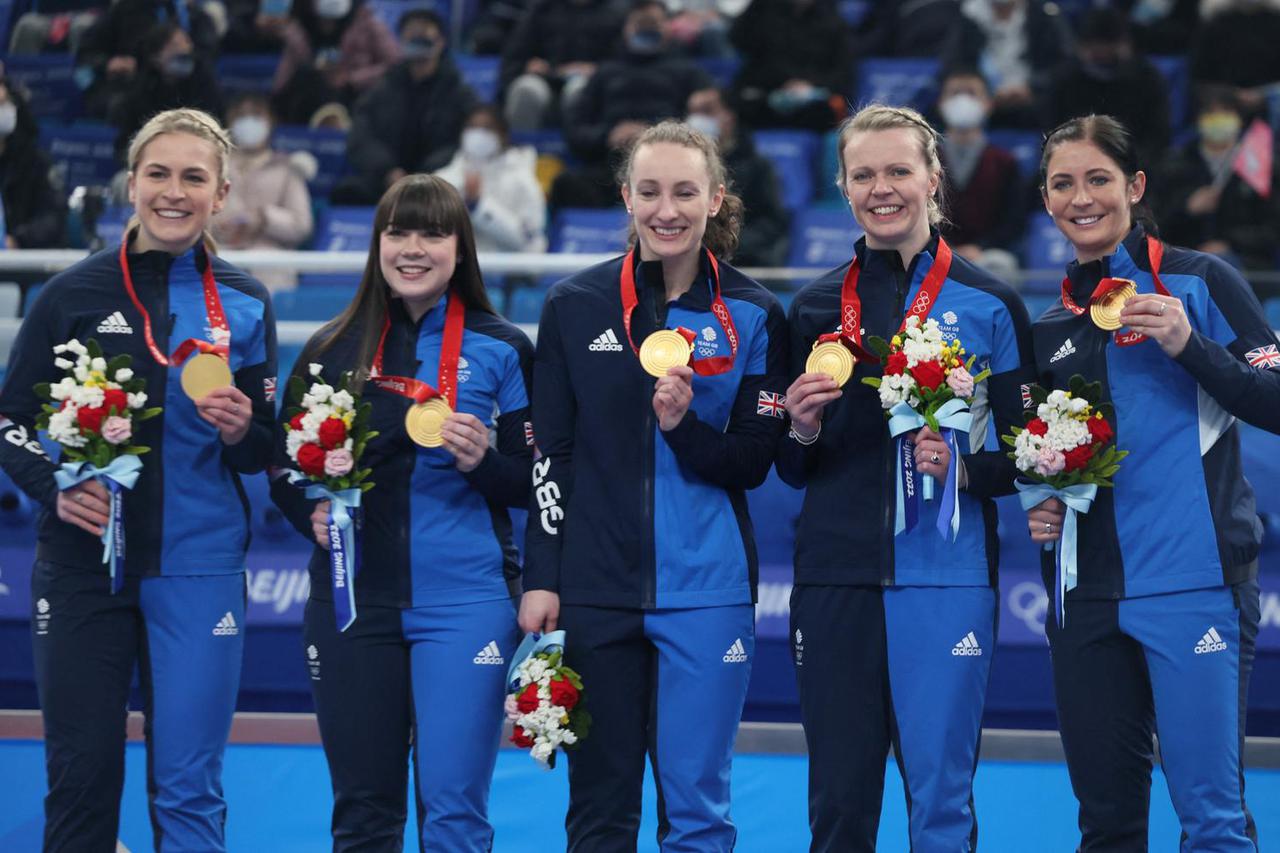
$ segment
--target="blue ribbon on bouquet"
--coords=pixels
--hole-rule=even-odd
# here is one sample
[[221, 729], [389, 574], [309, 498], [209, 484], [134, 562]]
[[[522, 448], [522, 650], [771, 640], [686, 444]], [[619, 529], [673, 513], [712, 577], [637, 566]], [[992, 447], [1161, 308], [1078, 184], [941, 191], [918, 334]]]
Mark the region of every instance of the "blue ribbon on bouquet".
[[550, 654], [559, 651], [563, 652], [566, 634], [564, 630], [556, 630], [540, 635], [532, 633], [527, 633], [513, 655], [507, 674], [507, 692], [510, 693], [520, 688], [518, 672], [518, 668], [524, 661], [533, 656], [544, 652]]
[[1078, 513], [1087, 513], [1096, 497], [1098, 487], [1093, 484], [1080, 484], [1060, 489], [1039, 482], [1031, 483], [1015, 481], [1023, 511], [1032, 509], [1050, 498], [1056, 497], [1066, 505], [1065, 516], [1060, 539], [1055, 543], [1045, 543], [1044, 550], [1055, 549], [1055, 578], [1056, 594], [1055, 609], [1058, 627], [1063, 627], [1065, 622], [1065, 594], [1077, 586], [1078, 580], [1077, 550], [1078, 546]]
[[88, 480], [94, 480], [104, 485], [109, 491], [109, 505], [108, 522], [101, 537], [104, 547], [102, 562], [108, 563], [111, 594], [117, 594], [123, 586], [124, 573], [120, 563], [124, 560], [126, 551], [122, 489], [133, 489], [142, 470], [142, 461], [137, 455], [120, 455], [107, 466], [100, 468], [88, 462], [64, 462], [53, 475], [60, 490], [64, 491]]
[[[889, 429], [892, 436], [898, 439], [896, 452], [899, 460], [896, 487], [895, 535], [911, 531], [918, 524], [921, 494], [926, 502], [934, 499], [934, 478], [919, 474], [914, 461], [914, 443], [904, 435], [926, 426], [925, 418], [906, 403], [898, 403], [890, 410]], [[955, 431], [969, 432], [971, 426], [972, 416], [965, 400], [954, 398], [941, 405], [935, 416], [940, 426], [940, 434], [949, 449], [950, 459], [944, 482], [942, 504], [936, 522], [937, 531], [945, 538], [954, 539], [958, 534], [960, 525], [959, 494], [957, 483], [959, 455]], [[917, 481], [921, 483], [918, 491], [915, 486]]]
[[356, 620], [355, 578], [359, 570], [359, 555], [358, 536], [359, 528], [358, 511], [361, 504], [362, 491], [359, 487], [336, 491], [310, 480], [306, 475], [296, 471], [290, 471], [288, 475], [291, 484], [304, 486], [306, 498], [317, 500], [329, 500], [331, 504], [328, 528], [330, 571], [336, 625], [340, 632], [347, 630]]

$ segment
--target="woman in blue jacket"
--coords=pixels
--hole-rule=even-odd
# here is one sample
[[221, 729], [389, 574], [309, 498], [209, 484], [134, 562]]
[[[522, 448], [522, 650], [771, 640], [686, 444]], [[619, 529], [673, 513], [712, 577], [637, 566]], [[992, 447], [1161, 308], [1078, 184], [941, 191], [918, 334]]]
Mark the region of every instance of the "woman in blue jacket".
[[786, 328], [778, 302], [767, 290], [724, 263], [734, 248], [742, 214], [713, 141], [682, 124], [666, 121], [642, 133], [623, 166], [620, 182], [634, 232], [634, 248], [624, 256], [585, 270], [553, 286], [542, 314], [534, 373], [534, 432], [541, 458], [535, 461], [520, 623], [526, 631], [567, 630], [566, 661], [582, 674], [593, 727], [582, 745], [570, 753], [569, 850], [635, 849], [645, 755], [651, 754], [664, 808], [658, 819], [662, 850], [730, 850], [737, 835], [729, 815], [729, 766], [754, 646], [755, 549], [743, 491], [764, 482], [782, 426]]
[[[211, 115], [181, 108], [159, 114], [146, 123], [128, 146], [129, 194], [136, 212], [122, 245], [99, 252], [50, 280], [21, 326], [0, 398], [0, 465], [42, 508], [32, 588], [34, 657], [45, 730], [49, 791], [45, 801], [45, 850], [115, 850], [124, 767], [125, 718], [133, 669], [138, 667], [145, 703], [149, 794], [157, 850], [225, 850], [221, 765], [237, 694], [242, 660], [248, 515], [239, 477], [264, 470], [271, 458], [276, 367], [275, 327], [269, 297], [260, 282], [215, 257], [205, 230], [226, 201], [229, 139]], [[108, 521], [107, 490], [93, 479], [59, 492], [53, 476], [57, 468], [36, 443], [34, 424], [41, 407], [34, 384], [60, 380], [51, 349], [71, 339], [96, 339], [108, 357], [129, 354], [151, 405], [163, 406], [162, 416], [140, 423], [132, 443], [149, 446], [138, 481], [124, 496], [125, 553], [122, 586], [113, 594], [98, 538]], [[223, 350], [232, 383], [191, 400], [181, 389], [179, 354], [193, 342]]]
[[[495, 314], [484, 289], [467, 208], [456, 190], [441, 178], [415, 173], [392, 184], [378, 204], [366, 268], [350, 306], [311, 338], [294, 372], [310, 385], [312, 364], [321, 365], [320, 377], [336, 388], [343, 371], [356, 371], [377, 432], [357, 464], [371, 468], [374, 487], [364, 495], [353, 613], [336, 611], [328, 550], [331, 504], [310, 500], [284, 476], [287, 456], [272, 484], [272, 496], [302, 534], [316, 542], [304, 629], [305, 653], [335, 796], [332, 824], [335, 851], [399, 851], [403, 844], [408, 757], [412, 745], [423, 850], [457, 853], [492, 850], [493, 832], [487, 817], [488, 792], [499, 746], [507, 665], [516, 642], [515, 610], [508, 584], [518, 573], [508, 508], [527, 505], [532, 447], [529, 437], [527, 383], [533, 349], [523, 333]], [[433, 397], [436, 391], [452, 408], [434, 438], [407, 429], [406, 412], [419, 400]]]
[[[1087, 513], [1078, 513], [1077, 580], [1066, 593], [1064, 625], [1048, 619], [1058, 713], [1073, 789], [1080, 802], [1081, 850], [1146, 849], [1154, 730], [1159, 732], [1162, 765], [1188, 851], [1256, 851], [1256, 829], [1244, 802], [1242, 760], [1246, 698], [1259, 624], [1258, 558], [1262, 529], [1242, 466], [1237, 420], [1280, 433], [1280, 353], [1258, 301], [1239, 272], [1212, 255], [1162, 244], [1142, 204], [1147, 184], [1127, 128], [1108, 115], [1074, 118], [1048, 134], [1041, 162], [1041, 190], [1046, 210], [1076, 251], [1062, 286], [1062, 298], [1033, 324], [1036, 367], [1042, 388], [1064, 388], [1075, 373], [1102, 384], [1105, 397], [1114, 407], [1116, 447], [1128, 451], [1110, 489], [1101, 489]], [[1133, 281], [1138, 293], [1126, 302], [1116, 331], [1101, 329], [1090, 318], [1089, 303], [1115, 278]], [[1046, 544], [1060, 539], [1065, 507], [1052, 498], [1027, 514], [1032, 540]], [[1052, 552], [1042, 558], [1047, 587], [1056, 598]]]

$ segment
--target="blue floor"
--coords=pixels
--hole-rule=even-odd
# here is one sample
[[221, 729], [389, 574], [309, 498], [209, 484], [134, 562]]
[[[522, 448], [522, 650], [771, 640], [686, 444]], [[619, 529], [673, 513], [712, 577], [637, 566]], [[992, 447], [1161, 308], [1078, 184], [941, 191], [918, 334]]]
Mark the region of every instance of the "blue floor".
[[[229, 799], [228, 842], [231, 852], [315, 853], [328, 849], [327, 825], [330, 794], [323, 756], [318, 747], [234, 746], [228, 750], [224, 780]], [[1073, 803], [1065, 770], [1062, 765], [989, 762], [979, 766], [975, 794], [981, 825], [981, 851], [1065, 851], [1076, 845]], [[805, 759], [800, 756], [745, 756], [736, 758], [733, 775], [734, 816], [739, 828], [738, 853], [798, 853], [807, 849]], [[550, 853], [564, 848], [562, 822], [567, 799], [565, 769], [544, 773], [523, 753], [505, 750], [500, 754], [490, 807], [496, 832], [495, 853]], [[0, 740], [0, 850], [16, 853], [39, 850], [44, 772], [42, 744]], [[152, 849], [144, 792], [144, 755], [140, 744], [128, 747], [126, 791], [120, 838], [133, 853]], [[1280, 771], [1250, 771], [1247, 775], [1248, 794], [1264, 848], [1280, 839]], [[907, 851], [903, 797], [895, 765], [890, 763], [886, 775], [886, 791], [879, 849], [888, 853]], [[1176, 850], [1179, 833], [1162, 778], [1157, 771], [1153, 786], [1151, 850]], [[641, 830], [641, 851], [655, 851], [652, 788], [646, 785], [646, 819]], [[406, 850], [416, 850], [416, 835], [411, 828]]]

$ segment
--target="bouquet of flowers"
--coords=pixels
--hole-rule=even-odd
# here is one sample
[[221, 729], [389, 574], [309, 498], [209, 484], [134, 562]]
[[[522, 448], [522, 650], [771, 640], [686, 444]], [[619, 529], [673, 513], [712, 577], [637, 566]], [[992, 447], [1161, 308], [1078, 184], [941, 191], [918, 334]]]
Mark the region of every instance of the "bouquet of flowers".
[[61, 446], [62, 463], [54, 478], [62, 491], [93, 479], [107, 487], [110, 496], [108, 523], [101, 537], [104, 544], [103, 562], [108, 564], [112, 593], [118, 592], [123, 583], [123, 572], [118, 571], [118, 563], [125, 555], [122, 490], [134, 488], [142, 466], [139, 456], [149, 451], [148, 447], [131, 444], [135, 424], [161, 414], [161, 407], [146, 408], [145, 380], [136, 377], [130, 367], [132, 357], [121, 354], [108, 360], [94, 338], [82, 343], [75, 339], [53, 347], [54, 365], [68, 374], [56, 383], [38, 383], [34, 392], [46, 401], [35, 425]]
[[1024, 479], [1016, 483], [1024, 511], [1035, 507], [1054, 496], [1066, 505], [1063, 527], [1055, 548], [1057, 583], [1056, 611], [1060, 626], [1065, 618], [1065, 594], [1077, 585], [1076, 545], [1078, 513], [1088, 512], [1099, 488], [1109, 488], [1127, 451], [1118, 450], [1114, 444], [1114, 432], [1109, 419], [1113, 417], [1113, 407], [1103, 401], [1100, 382], [1088, 383], [1079, 375], [1073, 375], [1068, 382], [1068, 390], [1047, 391], [1036, 384], [1029, 388], [1030, 398], [1034, 408], [1027, 409], [1025, 427], [1013, 427], [1011, 434], [1002, 436], [1002, 441], [1014, 449], [1008, 453]]
[[329, 532], [331, 578], [338, 629], [344, 632], [356, 619], [354, 583], [358, 567], [357, 537], [360, 525], [359, 512], [362, 494], [375, 486], [369, 479], [370, 469], [357, 467], [368, 442], [378, 434], [369, 429], [371, 404], [361, 402], [351, 390], [353, 372], [343, 372], [336, 389], [321, 378], [322, 365], [311, 363], [308, 371], [313, 380], [309, 387], [301, 376], [295, 375], [289, 379], [285, 429], [286, 453], [299, 469], [289, 475], [291, 482], [305, 486], [307, 498], [331, 501]]
[[579, 675], [563, 663], [564, 631], [555, 631], [537, 638], [529, 634], [513, 657], [513, 663], [508, 673], [508, 693], [505, 703], [506, 716], [513, 725], [511, 742], [520, 747], [529, 749], [532, 757], [548, 769], [554, 768], [557, 748], [572, 748], [586, 737], [591, 723], [590, 714], [582, 707], [583, 685]]
[[[974, 354], [964, 361], [966, 353], [959, 338], [946, 342], [936, 321], [912, 315], [906, 319], [903, 331], [887, 342], [876, 336], [867, 337], [867, 346], [884, 364], [882, 377], [866, 377], [862, 382], [878, 389], [881, 403], [889, 419], [891, 435], [898, 439], [899, 475], [897, 479], [897, 509], [895, 534], [911, 530], [918, 521], [919, 501], [915, 485], [918, 477], [914, 459], [914, 443], [903, 436], [926, 425], [942, 436], [950, 449], [951, 460], [944, 485], [943, 506], [937, 521], [937, 529], [944, 537], [956, 535], [959, 527], [958, 494], [956, 479], [959, 450], [953, 431], [968, 431], [971, 425], [970, 406], [976, 385], [991, 375], [988, 369], [973, 376]], [[925, 476], [920, 491], [926, 501], [933, 499], [933, 480]]]

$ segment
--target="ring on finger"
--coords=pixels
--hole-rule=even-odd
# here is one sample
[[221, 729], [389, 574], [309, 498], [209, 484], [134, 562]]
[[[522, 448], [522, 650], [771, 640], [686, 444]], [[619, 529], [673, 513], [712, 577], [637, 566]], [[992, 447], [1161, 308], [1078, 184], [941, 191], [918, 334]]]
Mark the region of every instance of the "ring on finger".
[[940, 455], [936, 452], [933, 452], [930, 458], [930, 462], [935, 465], [940, 463], [941, 459]]
[[1047, 534], [1052, 533], [1053, 529], [1053, 525], [1046, 521], [1044, 532]]
[[1159, 306], [1158, 316], [1163, 316], [1167, 308], [1167, 303], [1161, 302]]

